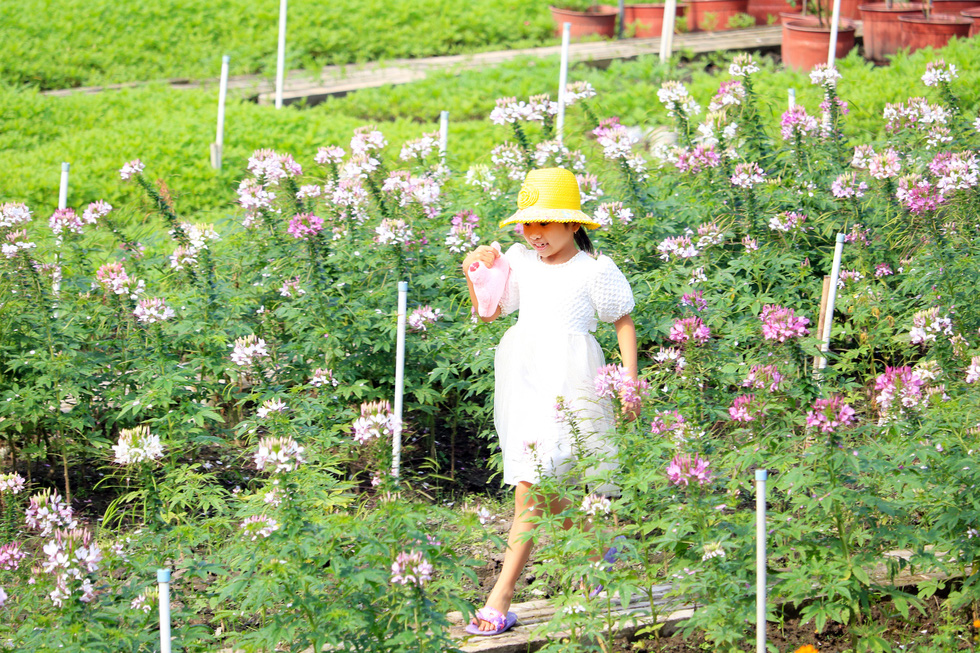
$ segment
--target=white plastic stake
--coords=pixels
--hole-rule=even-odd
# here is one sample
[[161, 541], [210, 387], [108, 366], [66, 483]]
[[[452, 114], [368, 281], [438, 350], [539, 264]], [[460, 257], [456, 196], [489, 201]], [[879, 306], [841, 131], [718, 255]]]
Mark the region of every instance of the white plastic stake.
[[835, 63], [837, 39], [838, 39], [838, 27], [840, 16], [840, 8], [841, 0], [834, 0], [831, 25], [830, 42], [829, 41], [827, 63], [828, 67], [834, 67]]
[[794, 109], [796, 102], [796, 97], [795, 88], [788, 88], [788, 109]]
[[63, 209], [67, 208], [67, 199], [70, 164], [64, 161], [61, 165], [61, 171], [58, 208]]
[[225, 106], [227, 90], [228, 72], [230, 57], [225, 54], [222, 58], [221, 76], [220, 78], [216, 135], [216, 139], [212, 148], [212, 167], [220, 171], [222, 166], [223, 142], [223, 135], [225, 112]]
[[755, 473], [756, 487], [756, 560], [757, 572], [756, 577], [757, 589], [756, 608], [757, 624], [756, 641], [757, 653], [766, 653], [766, 600], [767, 596], [766, 579], [766, 562], [767, 558], [766, 545], [767, 534], [766, 523], [766, 490], [767, 470], [757, 469]]
[[393, 430], [392, 461], [392, 475], [395, 479], [399, 479], [400, 465], [404, 383], [405, 337], [408, 282], [402, 280], [398, 285], [398, 299], [396, 363], [394, 407], [394, 414], [395, 422]]
[[287, 0], [280, 0], [280, 12], [279, 23], [278, 46], [277, 67], [275, 101], [275, 105], [276, 109], [281, 109], [283, 105], [283, 93], [285, 58], [286, 34]]
[[159, 587], [159, 611], [160, 627], [161, 653], [171, 653], [171, 625], [170, 602], [170, 580], [171, 572], [167, 569], [157, 569], [157, 579]]
[[563, 24], [561, 54], [558, 96], [558, 111], [556, 119], [556, 138], [559, 143], [563, 143], [563, 135], [567, 80], [568, 76], [568, 68], [570, 33], [571, 23], [565, 22]]
[[664, 15], [661, 35], [660, 48], [660, 58], [661, 62], [665, 62], [670, 58], [672, 51], [672, 43], [675, 26], [676, 16], [676, 0], [667, 0], [665, 4]]
[[444, 110], [440, 114], [439, 145], [439, 152], [442, 163], [445, 163], [448, 143], [448, 134], [449, 112]]
[[[823, 342], [821, 346], [821, 351], [825, 352], [829, 351], [834, 309], [837, 293], [843, 247], [845, 239], [845, 234], [837, 233], [830, 287], [823, 327]], [[817, 370], [823, 370], [826, 366], [826, 357], [822, 356], [817, 360]]]
[[[70, 164], [64, 161], [61, 165], [58, 208], [63, 209], [67, 208], [67, 199], [69, 183], [69, 176]], [[62, 237], [58, 236], [55, 241], [55, 266], [60, 268], [60, 249], [62, 241]], [[57, 273], [54, 277], [52, 285], [52, 293], [56, 298], [60, 292], [60, 285], [59, 276]], [[58, 306], [56, 302], [53, 307], [53, 318], [58, 319]]]

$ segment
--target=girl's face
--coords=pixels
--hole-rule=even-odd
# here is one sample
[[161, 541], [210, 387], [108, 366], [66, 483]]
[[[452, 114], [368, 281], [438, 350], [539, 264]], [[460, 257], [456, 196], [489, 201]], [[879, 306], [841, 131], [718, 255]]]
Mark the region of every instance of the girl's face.
[[561, 264], [571, 259], [578, 251], [574, 241], [574, 234], [582, 226], [576, 223], [538, 222], [523, 224], [523, 235], [526, 241], [537, 254], [541, 260], [548, 264]]

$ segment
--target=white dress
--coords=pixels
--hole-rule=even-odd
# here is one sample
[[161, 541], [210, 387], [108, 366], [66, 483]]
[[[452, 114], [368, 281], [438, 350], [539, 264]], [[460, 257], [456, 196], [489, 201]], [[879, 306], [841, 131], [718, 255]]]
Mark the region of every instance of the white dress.
[[[553, 265], [542, 262], [536, 253], [517, 243], [504, 254], [511, 268], [508, 286], [500, 303], [502, 315], [519, 309], [518, 322], [503, 335], [495, 356], [495, 394], [494, 417], [503, 455], [504, 483], [538, 482], [542, 474], [562, 477], [571, 465], [580, 446], [602, 454], [610, 461], [601, 465], [601, 469], [614, 469], [615, 449], [604, 435], [614, 426], [611, 401], [597, 399], [593, 384], [598, 369], [605, 364], [603, 353], [594, 336], [598, 320], [614, 322], [634, 309], [634, 300], [628, 281], [612, 260], [604, 256], [593, 258], [581, 250], [566, 263]], [[557, 398], [563, 397], [579, 429], [578, 443], [574, 442], [571, 427], [556, 418]]]

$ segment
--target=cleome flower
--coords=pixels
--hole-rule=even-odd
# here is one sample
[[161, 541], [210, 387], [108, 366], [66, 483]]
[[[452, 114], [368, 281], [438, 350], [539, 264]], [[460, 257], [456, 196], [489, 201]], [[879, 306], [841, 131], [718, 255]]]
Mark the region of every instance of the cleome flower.
[[279, 524], [275, 519], [261, 515], [254, 515], [247, 518], [241, 523], [239, 527], [243, 535], [251, 541], [255, 541], [259, 538], [268, 538], [274, 532], [280, 528]]
[[687, 487], [691, 483], [696, 481], [701, 486], [709, 484], [712, 480], [712, 475], [709, 468], [709, 462], [696, 453], [693, 458], [686, 454], [676, 454], [668, 466], [666, 471], [669, 481], [674, 485]]
[[393, 436], [397, 420], [392, 411], [390, 403], [385, 400], [373, 402], [366, 402], [361, 404], [361, 415], [352, 423], [353, 437], [359, 444], [366, 444], [377, 439], [386, 439]]
[[805, 327], [810, 322], [808, 318], [800, 316], [795, 316], [793, 309], [788, 308], [777, 305], [766, 305], [758, 317], [762, 323], [762, 331], [764, 339], [784, 342], [790, 338], [807, 336], [810, 331]]
[[427, 331], [428, 326], [434, 325], [442, 316], [442, 312], [439, 308], [434, 309], [428, 305], [418, 307], [408, 316], [407, 321], [410, 330], [417, 332], [423, 332]]
[[25, 489], [25, 479], [16, 472], [11, 473], [0, 474], [0, 494], [9, 493], [12, 495], [18, 494]]
[[432, 579], [434, 568], [426, 559], [423, 552], [413, 550], [400, 552], [391, 566], [391, 583], [406, 585], [411, 584], [421, 587]]
[[115, 462], [122, 465], [136, 464], [161, 458], [164, 452], [159, 436], [150, 433], [149, 426], [144, 424], [131, 429], [122, 429], [116, 445], [112, 446]]
[[825, 433], [833, 433], [839, 428], [854, 422], [855, 412], [853, 408], [847, 404], [843, 403], [843, 399], [839, 396], [834, 396], [829, 399], [816, 399], [806, 418], [806, 425], [811, 428], [818, 428]]
[[294, 439], [288, 436], [270, 437], [261, 438], [253, 458], [257, 469], [261, 471], [267, 471], [274, 474], [293, 471], [306, 461], [303, 456], [304, 448], [297, 443]]
[[270, 358], [266, 343], [264, 339], [259, 338], [253, 334], [250, 334], [236, 339], [232, 346], [234, 349], [231, 355], [231, 360], [237, 365], [241, 367], [249, 367]]
[[690, 343], [698, 345], [703, 344], [709, 341], [711, 336], [710, 328], [697, 316], [676, 320], [669, 333], [669, 339], [675, 342], [683, 344]]
[[28, 527], [39, 532], [42, 537], [50, 534], [57, 528], [61, 527], [71, 529], [75, 528], [77, 524], [71, 506], [61, 498], [60, 494], [49, 489], [45, 489], [32, 496], [25, 512], [25, 522]]
[[163, 298], [146, 298], [139, 301], [134, 311], [134, 315], [140, 323], [153, 324], [169, 320], [175, 316], [175, 311], [169, 306], [168, 306]]

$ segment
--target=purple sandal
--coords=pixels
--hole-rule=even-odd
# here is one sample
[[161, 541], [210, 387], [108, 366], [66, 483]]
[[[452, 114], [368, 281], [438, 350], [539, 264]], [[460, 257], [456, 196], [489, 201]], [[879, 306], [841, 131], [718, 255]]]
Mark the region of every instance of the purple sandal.
[[466, 632], [474, 635], [485, 636], [493, 636], [498, 635], [508, 630], [515, 625], [518, 616], [513, 612], [508, 612], [506, 617], [499, 611], [491, 607], [486, 607], [476, 611], [475, 614], [476, 619], [488, 622], [493, 625], [493, 630], [480, 630], [479, 623], [471, 623], [465, 628]]

